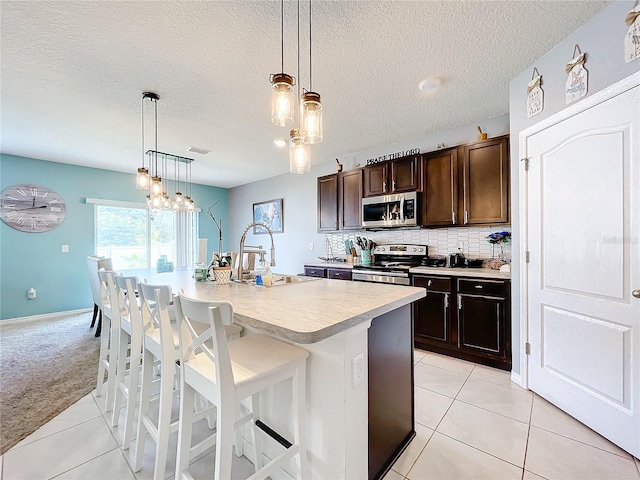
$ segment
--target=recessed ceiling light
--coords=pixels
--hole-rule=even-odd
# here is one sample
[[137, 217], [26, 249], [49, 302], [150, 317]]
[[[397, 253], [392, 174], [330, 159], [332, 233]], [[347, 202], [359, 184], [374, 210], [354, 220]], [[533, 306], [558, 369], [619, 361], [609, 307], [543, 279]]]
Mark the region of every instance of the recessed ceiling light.
[[274, 145], [279, 148], [284, 148], [287, 144], [288, 143], [284, 140], [278, 139], [273, 141]]
[[437, 77], [429, 77], [420, 82], [419, 86], [419, 90], [420, 89], [424, 91], [432, 91], [437, 90], [440, 84], [440, 79]]
[[190, 146], [186, 151], [200, 154], [204, 154], [203, 155], [208, 153], [212, 151], [211, 150], [199, 147], [194, 146]]

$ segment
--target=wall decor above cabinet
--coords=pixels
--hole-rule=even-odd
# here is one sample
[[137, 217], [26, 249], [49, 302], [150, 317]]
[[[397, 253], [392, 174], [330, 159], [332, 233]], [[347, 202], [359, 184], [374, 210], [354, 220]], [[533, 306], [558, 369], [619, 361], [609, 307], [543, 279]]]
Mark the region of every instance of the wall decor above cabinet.
[[364, 197], [383, 195], [389, 193], [398, 193], [422, 190], [422, 156], [417, 154], [382, 163], [371, 165], [364, 167]]

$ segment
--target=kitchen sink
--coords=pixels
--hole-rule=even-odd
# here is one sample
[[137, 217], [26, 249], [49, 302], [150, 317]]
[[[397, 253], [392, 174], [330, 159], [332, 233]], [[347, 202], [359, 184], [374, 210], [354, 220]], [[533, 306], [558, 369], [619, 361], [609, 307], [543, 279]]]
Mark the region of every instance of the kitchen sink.
[[319, 278], [315, 277], [302, 276], [290, 275], [283, 275], [274, 273], [272, 277], [272, 286], [286, 285], [294, 283], [300, 283], [310, 281], [319, 280]]

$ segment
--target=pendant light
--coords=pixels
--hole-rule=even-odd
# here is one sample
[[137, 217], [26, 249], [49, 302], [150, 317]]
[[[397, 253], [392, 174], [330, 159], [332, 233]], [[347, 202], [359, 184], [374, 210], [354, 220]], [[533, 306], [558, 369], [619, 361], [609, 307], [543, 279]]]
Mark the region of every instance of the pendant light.
[[311, 163], [310, 158], [310, 151], [309, 146], [296, 128], [290, 131], [290, 172], [296, 174], [305, 174], [310, 172]]
[[144, 132], [145, 128], [144, 115], [144, 100], [147, 99], [151, 100], [150, 95], [156, 95], [149, 92], [144, 92], [141, 100], [142, 132], [142, 167], [138, 168], [136, 179], [136, 188], [139, 190], [148, 190], [150, 182], [149, 170], [145, 166], [145, 155]]
[[180, 190], [180, 162], [174, 162], [174, 171], [175, 179], [174, 183], [175, 193], [173, 199], [172, 208], [175, 210], [183, 210], [185, 205], [184, 204], [184, 199]]
[[[290, 172], [296, 174], [305, 174], [310, 172], [311, 168], [311, 161], [309, 148], [303, 137], [300, 133], [299, 129], [292, 129], [290, 132], [289, 146], [290, 166]], [[300, 0], [297, 1], [297, 13], [298, 23], [297, 32], [297, 49], [298, 79], [300, 76], [300, 4]], [[300, 96], [300, 88], [298, 83], [298, 96]]]
[[309, 0], [309, 90], [302, 95], [300, 109], [301, 113], [300, 128], [300, 133], [307, 144], [316, 144], [321, 142], [323, 138], [322, 115], [322, 111], [321, 98], [319, 94], [313, 91], [312, 80], [312, 0]]
[[284, 0], [281, 0], [281, 73], [273, 74], [269, 75], [272, 86], [271, 119], [273, 124], [280, 126], [289, 126], [294, 123], [295, 101], [294, 92], [295, 78], [285, 73], [284, 72]]

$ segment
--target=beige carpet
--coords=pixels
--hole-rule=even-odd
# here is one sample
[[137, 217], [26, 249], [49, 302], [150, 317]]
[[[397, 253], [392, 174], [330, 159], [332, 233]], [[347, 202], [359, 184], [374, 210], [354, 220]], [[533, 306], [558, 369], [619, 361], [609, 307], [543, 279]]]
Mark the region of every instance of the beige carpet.
[[94, 336], [94, 329], [90, 329], [91, 313], [53, 319], [11, 324], [3, 327], [0, 321], [0, 455], [94, 389], [96, 382], [100, 339]]

